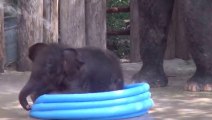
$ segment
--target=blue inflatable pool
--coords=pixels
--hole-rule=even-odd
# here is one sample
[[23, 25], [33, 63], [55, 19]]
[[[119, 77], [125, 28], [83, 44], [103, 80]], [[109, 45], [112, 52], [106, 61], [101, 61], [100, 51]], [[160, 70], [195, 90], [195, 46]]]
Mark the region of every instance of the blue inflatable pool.
[[75, 120], [79, 119], [90, 120], [110, 120], [127, 118], [139, 116], [147, 113], [149, 109], [153, 106], [153, 102], [151, 98], [151, 93], [149, 92], [150, 86], [146, 83], [140, 83], [138, 84], [126, 85], [124, 90], [120, 90], [107, 92], [94, 93], [78, 94], [53, 94], [43, 95], [38, 98], [33, 105], [30, 114], [31, 117], [41, 119], [53, 119], [68, 120], [72, 119]]

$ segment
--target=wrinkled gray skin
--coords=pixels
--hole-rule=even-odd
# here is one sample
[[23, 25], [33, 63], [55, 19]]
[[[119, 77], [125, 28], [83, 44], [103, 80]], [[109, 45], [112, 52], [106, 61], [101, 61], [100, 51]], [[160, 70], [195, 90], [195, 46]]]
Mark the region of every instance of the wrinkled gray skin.
[[101, 92], [114, 90], [118, 90], [123, 88], [123, 78], [122, 71], [120, 65], [119, 59], [112, 53], [110, 51], [93, 48], [80, 48], [78, 49], [68, 48], [55, 44], [51, 44], [47, 45], [42, 43], [38, 43], [29, 48], [29, 57], [32, 61], [32, 68], [31, 75], [29, 80], [20, 92], [19, 97], [19, 101], [23, 108], [30, 111], [30, 106], [28, 103], [26, 98], [31, 95], [33, 101], [41, 95], [51, 93], [84, 93]]
[[[163, 65], [163, 58], [166, 46], [168, 29], [172, 14], [174, 2], [177, 1], [171, 0], [139, 0], [140, 24], [140, 32], [142, 41], [140, 54], [141, 54], [143, 62], [143, 66], [140, 71], [133, 76], [133, 81], [137, 82], [147, 81], [152, 87], [162, 87], [167, 86], [168, 80], [164, 72]], [[185, 27], [185, 35], [188, 42], [191, 55], [195, 63], [197, 68], [195, 74], [186, 82], [185, 89], [189, 91], [212, 91], [212, 29], [212, 17], [211, 13], [212, 9], [212, 0], [178, 0], [177, 3], [180, 7], [179, 10], [183, 20]]]

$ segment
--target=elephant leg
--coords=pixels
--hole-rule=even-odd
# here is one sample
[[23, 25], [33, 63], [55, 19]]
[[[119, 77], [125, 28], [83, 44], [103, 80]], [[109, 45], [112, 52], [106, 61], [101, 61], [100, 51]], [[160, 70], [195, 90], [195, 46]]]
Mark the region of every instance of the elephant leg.
[[210, 0], [184, 0], [179, 3], [183, 10], [181, 14], [182, 14], [185, 20], [186, 37], [189, 43], [190, 52], [195, 63], [196, 67], [196, 71], [194, 75], [188, 80], [185, 86], [185, 89], [189, 91], [212, 91], [212, 18], [211, 14], [212, 8], [212, 1]]
[[174, 0], [138, 0], [139, 8], [140, 30], [141, 45], [140, 43], [140, 53], [142, 58], [143, 64], [143, 65], [139, 72], [134, 75], [133, 77], [133, 81], [136, 82], [142, 82], [144, 81], [149, 83], [151, 87], [162, 87], [167, 86], [168, 82], [168, 80], [165, 74], [163, 67], [163, 59], [166, 47], [168, 29], [171, 19], [173, 8]]

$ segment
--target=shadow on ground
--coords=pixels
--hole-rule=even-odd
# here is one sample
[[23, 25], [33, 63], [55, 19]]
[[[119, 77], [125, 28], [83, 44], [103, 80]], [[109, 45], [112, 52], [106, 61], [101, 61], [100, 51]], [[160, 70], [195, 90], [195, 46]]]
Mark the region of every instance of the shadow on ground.
[[[184, 61], [176, 59], [172, 60], [165, 61], [164, 67], [166, 73], [169, 78], [169, 86], [164, 88], [151, 88], [152, 95], [153, 101], [154, 99], [155, 104], [154, 108], [150, 110], [149, 114], [139, 118], [133, 118], [127, 120], [212, 120], [212, 93], [206, 93], [200, 92], [202, 93], [197, 93], [187, 92], [183, 90], [183, 86], [188, 78], [194, 73], [195, 69], [194, 65], [192, 61]], [[28, 116], [28, 112], [24, 111], [19, 104], [18, 99], [18, 93], [29, 77], [30, 72], [23, 72], [7, 71], [0, 75], [0, 120], [34, 120]], [[142, 64], [140, 63], [123, 63], [123, 67], [126, 83], [129, 85], [131, 77], [135, 72], [139, 70]]]

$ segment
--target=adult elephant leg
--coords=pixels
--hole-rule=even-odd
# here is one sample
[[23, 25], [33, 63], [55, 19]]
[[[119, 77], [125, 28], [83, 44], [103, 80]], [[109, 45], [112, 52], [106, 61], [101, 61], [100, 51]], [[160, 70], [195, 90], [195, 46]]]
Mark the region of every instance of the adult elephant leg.
[[185, 84], [185, 89], [189, 91], [212, 91], [212, 18], [211, 14], [212, 8], [212, 1], [210, 0], [181, 0], [180, 3], [182, 7], [183, 11], [182, 15], [184, 15], [185, 21], [186, 36], [189, 43], [190, 52], [194, 61], [196, 65], [196, 71], [194, 75], [188, 80], [186, 86]]
[[140, 47], [140, 53], [142, 58], [143, 64], [143, 65], [139, 72], [137, 73], [133, 76], [133, 80], [136, 82], [144, 82], [142, 81], [148, 82], [151, 86], [152, 87], [163, 87], [167, 85], [168, 84], [168, 80], [164, 72], [163, 65], [163, 60], [164, 54], [166, 47], [167, 36], [169, 23], [170, 23], [173, 9], [174, 0], [140, 0], [138, 1], [139, 7], [140, 29], [141, 40], [142, 40]]

